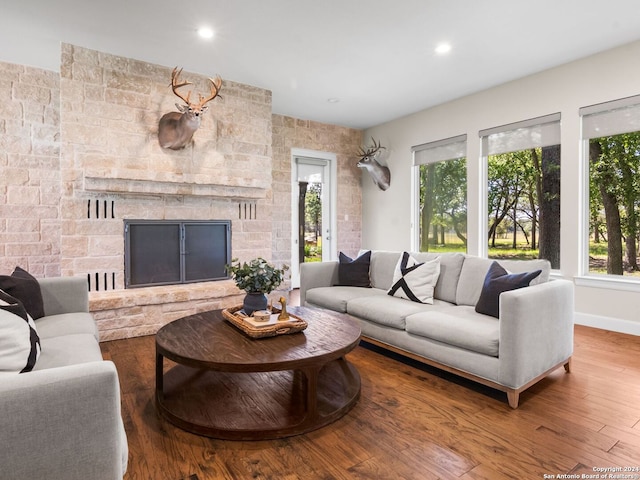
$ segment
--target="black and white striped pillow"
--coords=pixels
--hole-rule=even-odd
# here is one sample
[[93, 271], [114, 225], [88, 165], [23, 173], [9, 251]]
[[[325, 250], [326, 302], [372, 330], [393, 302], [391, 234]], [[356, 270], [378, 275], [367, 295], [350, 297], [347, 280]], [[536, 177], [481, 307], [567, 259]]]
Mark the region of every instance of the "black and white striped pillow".
[[436, 258], [430, 261], [421, 263], [416, 260], [407, 252], [403, 252], [402, 256], [399, 260], [394, 271], [392, 286], [388, 293], [390, 295], [410, 300], [421, 303], [433, 304], [434, 291], [440, 272], [440, 259]]
[[20, 373], [32, 371], [41, 352], [40, 339], [34, 321], [28, 314], [20, 301], [0, 289], [0, 372], [16, 372]]

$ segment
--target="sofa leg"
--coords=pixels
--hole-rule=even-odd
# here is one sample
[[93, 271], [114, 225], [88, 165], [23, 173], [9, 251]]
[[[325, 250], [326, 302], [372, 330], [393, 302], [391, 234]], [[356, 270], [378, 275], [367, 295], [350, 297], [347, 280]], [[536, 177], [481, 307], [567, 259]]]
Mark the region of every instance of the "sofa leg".
[[571, 373], [571, 371], [572, 357], [570, 357], [564, 365], [565, 372], [567, 373]]
[[510, 407], [514, 409], [518, 408], [519, 398], [519, 392], [515, 390], [509, 390], [505, 393], [507, 393], [508, 402]]

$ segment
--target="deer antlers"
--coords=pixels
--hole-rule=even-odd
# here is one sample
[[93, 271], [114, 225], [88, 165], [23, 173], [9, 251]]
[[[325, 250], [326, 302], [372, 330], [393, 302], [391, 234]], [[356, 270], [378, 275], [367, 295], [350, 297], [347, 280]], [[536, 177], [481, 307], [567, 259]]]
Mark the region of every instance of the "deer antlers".
[[372, 137], [373, 146], [366, 150], [360, 146], [357, 156], [363, 160], [366, 158], [370, 158], [378, 154], [380, 150], [386, 148], [381, 146], [380, 142], [376, 143], [375, 139]]
[[216, 76], [216, 79], [209, 78], [211, 85], [211, 91], [209, 97], [206, 98], [199, 94], [199, 102], [196, 104], [190, 102], [191, 90], [187, 93], [186, 97], [181, 94], [177, 91], [180, 87], [191, 85], [193, 82], [185, 81], [179, 82], [179, 77], [182, 72], [182, 68], [175, 67], [172, 72], [171, 77], [171, 85], [173, 93], [186, 103], [189, 107], [201, 109], [204, 105], [218, 96], [222, 85], [222, 80], [220, 76]]
[[180, 112], [168, 112], [161, 117], [158, 127], [158, 139], [161, 147], [176, 150], [184, 148], [191, 140], [195, 131], [200, 127], [201, 117], [208, 109], [207, 103], [217, 97], [222, 85], [222, 80], [218, 75], [215, 79], [209, 78], [211, 85], [211, 90], [208, 97], [199, 95], [199, 102], [190, 102], [191, 90], [185, 95], [179, 92], [180, 88], [192, 84], [188, 81], [182, 81], [179, 79], [182, 69], [175, 67], [171, 74], [171, 87], [174, 94], [183, 101], [186, 105], [175, 104]]

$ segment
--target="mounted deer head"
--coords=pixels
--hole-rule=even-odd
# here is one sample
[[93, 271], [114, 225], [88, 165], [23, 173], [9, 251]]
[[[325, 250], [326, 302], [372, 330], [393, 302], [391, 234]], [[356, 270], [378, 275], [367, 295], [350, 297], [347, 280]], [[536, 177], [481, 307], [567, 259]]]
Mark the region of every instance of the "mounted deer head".
[[171, 77], [171, 85], [173, 93], [183, 101], [186, 105], [175, 104], [180, 112], [169, 112], [162, 116], [159, 122], [158, 137], [159, 143], [162, 148], [166, 148], [177, 150], [184, 148], [191, 140], [195, 131], [199, 128], [201, 121], [201, 115], [205, 113], [208, 108], [206, 104], [218, 96], [220, 90], [222, 85], [222, 80], [218, 75], [215, 79], [209, 78], [211, 85], [210, 95], [207, 97], [200, 96], [198, 102], [190, 102], [191, 90], [187, 93], [186, 97], [179, 93], [178, 89], [187, 85], [191, 85], [191, 82], [186, 81], [180, 82], [179, 77], [182, 71], [175, 67], [172, 72]]
[[360, 159], [356, 165], [360, 168], [364, 168], [368, 171], [376, 185], [383, 191], [389, 188], [390, 184], [390, 171], [388, 167], [378, 163], [377, 158], [381, 150], [386, 148], [382, 147], [379, 142], [377, 144], [372, 136], [373, 145], [374, 146], [366, 149], [360, 148], [358, 155]]

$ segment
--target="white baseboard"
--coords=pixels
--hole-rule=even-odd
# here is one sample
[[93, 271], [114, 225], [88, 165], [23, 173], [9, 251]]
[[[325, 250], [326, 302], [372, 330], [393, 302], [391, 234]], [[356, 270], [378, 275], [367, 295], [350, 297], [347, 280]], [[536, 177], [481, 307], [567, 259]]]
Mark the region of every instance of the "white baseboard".
[[576, 312], [574, 320], [576, 324], [622, 333], [640, 336], [640, 322], [633, 321], [615, 318]]

